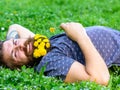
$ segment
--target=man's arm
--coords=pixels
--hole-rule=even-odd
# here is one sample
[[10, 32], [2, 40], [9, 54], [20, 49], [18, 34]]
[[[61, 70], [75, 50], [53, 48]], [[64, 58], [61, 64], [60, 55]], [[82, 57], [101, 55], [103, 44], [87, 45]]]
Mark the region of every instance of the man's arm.
[[77, 42], [83, 53], [85, 57], [85, 58], [86, 65], [85, 66], [80, 63], [76, 61], [73, 63], [66, 77], [65, 82], [73, 82], [77, 81], [86, 80], [94, 81], [98, 83], [103, 85], [107, 85], [109, 80], [109, 72], [107, 67], [103, 59], [98, 52], [92, 43], [90, 39], [86, 33], [82, 25], [78, 23], [65, 23], [61, 24], [61, 27], [71, 39]]
[[8, 31], [6, 38], [6, 39], [17, 38], [25, 38], [34, 37], [34, 33], [29, 30], [26, 28], [22, 26], [17, 24], [12, 24], [14, 25], [10, 25]]

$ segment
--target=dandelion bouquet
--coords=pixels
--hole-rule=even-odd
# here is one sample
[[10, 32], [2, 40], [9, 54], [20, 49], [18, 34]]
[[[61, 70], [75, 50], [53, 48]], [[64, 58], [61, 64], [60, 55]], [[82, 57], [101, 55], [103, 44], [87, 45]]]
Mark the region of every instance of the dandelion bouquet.
[[50, 47], [50, 43], [49, 39], [45, 36], [44, 35], [36, 34], [34, 37], [34, 41], [33, 45], [35, 49], [34, 48], [33, 56], [34, 58], [38, 58], [42, 56], [46, 55]]

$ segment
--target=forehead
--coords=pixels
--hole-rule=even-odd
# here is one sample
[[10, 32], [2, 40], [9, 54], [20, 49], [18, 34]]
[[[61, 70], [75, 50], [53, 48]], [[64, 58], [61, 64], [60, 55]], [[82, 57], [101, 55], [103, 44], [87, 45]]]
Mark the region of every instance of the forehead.
[[3, 57], [5, 61], [6, 63], [7, 61], [12, 59], [11, 56], [11, 51], [13, 46], [12, 45], [12, 40], [8, 40], [4, 42], [3, 45]]

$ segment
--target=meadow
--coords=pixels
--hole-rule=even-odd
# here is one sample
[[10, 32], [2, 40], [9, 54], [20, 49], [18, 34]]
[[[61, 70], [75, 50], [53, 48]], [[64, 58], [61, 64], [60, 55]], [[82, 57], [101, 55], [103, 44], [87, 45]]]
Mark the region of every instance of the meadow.
[[[59, 25], [63, 22], [77, 22], [81, 23], [85, 27], [95, 25], [101, 25], [110, 27], [115, 29], [120, 30], [120, 0], [0, 0], [0, 40], [5, 40], [7, 31], [9, 26], [10, 25], [16, 23], [21, 25], [31, 30], [32, 32], [37, 33], [43, 34], [49, 37], [53, 35], [58, 34], [63, 32], [59, 27]], [[7, 68], [3, 67], [0, 68], [0, 90], [120, 90], [120, 68], [115, 66], [109, 69], [111, 77], [108, 86], [102, 86], [92, 82], [86, 81], [79, 82], [75, 83], [65, 83], [62, 81], [55, 78], [48, 77], [44, 76], [42, 72], [39, 74], [35, 72], [34, 73], [34, 68], [27, 68], [24, 66], [19, 70], [11, 70]], [[51, 27], [55, 28], [55, 32], [50, 32]]]

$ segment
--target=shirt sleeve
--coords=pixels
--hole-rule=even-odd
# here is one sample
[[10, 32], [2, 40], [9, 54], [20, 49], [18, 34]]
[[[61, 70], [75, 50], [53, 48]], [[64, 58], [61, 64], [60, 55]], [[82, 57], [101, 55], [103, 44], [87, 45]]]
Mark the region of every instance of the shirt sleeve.
[[51, 51], [44, 57], [43, 57], [41, 61], [38, 65], [38, 66], [35, 67], [35, 70], [39, 72], [40, 72], [42, 67], [45, 66], [45, 70], [44, 73], [46, 76], [50, 76], [57, 77], [63, 80], [65, 79], [68, 72], [71, 66], [74, 61], [74, 59], [73, 59], [69, 57], [68, 57], [56, 49], [55, 49]]

